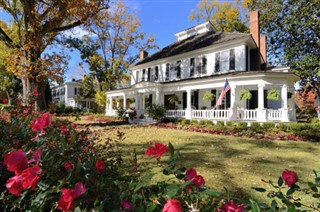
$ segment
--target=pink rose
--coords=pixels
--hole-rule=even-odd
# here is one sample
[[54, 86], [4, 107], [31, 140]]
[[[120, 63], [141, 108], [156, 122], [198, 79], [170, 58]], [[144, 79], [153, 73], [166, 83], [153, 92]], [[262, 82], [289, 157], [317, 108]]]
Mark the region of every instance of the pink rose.
[[76, 197], [77, 198], [87, 191], [86, 190], [85, 185], [80, 182], [78, 182], [73, 189], [62, 188], [61, 190], [62, 194], [57, 204], [58, 204], [58, 209], [65, 211], [68, 211], [73, 208], [73, 201]]
[[74, 167], [74, 163], [72, 162], [65, 162], [63, 165], [65, 168], [68, 173], [71, 169], [75, 168]]
[[[203, 176], [199, 175], [197, 175], [197, 173], [195, 169], [191, 168], [189, 169], [188, 169], [185, 175], [186, 175], [185, 180], [186, 181], [192, 181], [192, 185], [193, 184], [195, 185], [197, 190], [198, 190], [200, 186], [205, 184], [205, 180], [204, 180]], [[188, 187], [189, 192], [190, 191], [192, 190], [192, 186], [190, 184]]]
[[34, 132], [41, 131], [41, 133], [44, 133], [44, 130], [43, 129], [49, 126], [50, 124], [51, 126], [51, 122], [50, 113], [48, 112], [46, 113], [45, 113], [39, 118], [37, 118], [33, 119], [33, 121], [31, 125], [32, 131]]
[[7, 104], [8, 103], [8, 99], [6, 98], [5, 97], [2, 101], [3, 104]]
[[34, 190], [40, 178], [40, 176], [38, 176], [41, 172], [42, 171], [38, 164], [35, 165], [35, 166], [28, 168], [23, 171], [21, 175], [23, 178], [23, 188], [25, 189], [30, 187]]
[[9, 178], [6, 184], [6, 186], [10, 193], [18, 196], [18, 194], [19, 196], [24, 189], [23, 186], [23, 177], [19, 175], [16, 175], [16, 176]]
[[163, 212], [182, 212], [181, 204], [178, 200], [174, 199], [168, 199], [162, 211]]
[[35, 91], [32, 91], [32, 95], [37, 96], [39, 95], [39, 92], [37, 90], [33, 90]]
[[127, 209], [131, 209], [132, 207], [132, 203], [126, 199], [125, 200], [121, 200], [120, 202], [122, 209], [127, 210]]
[[287, 170], [283, 171], [282, 176], [283, 181], [284, 179], [285, 184], [289, 186], [290, 187], [298, 181], [298, 177], [296, 173], [292, 171], [285, 169]]

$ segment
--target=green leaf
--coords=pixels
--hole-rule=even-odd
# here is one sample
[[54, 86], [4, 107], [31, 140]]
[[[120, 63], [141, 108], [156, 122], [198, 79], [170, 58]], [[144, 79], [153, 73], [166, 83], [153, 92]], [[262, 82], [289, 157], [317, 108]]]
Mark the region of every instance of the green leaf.
[[286, 193], [287, 196], [289, 196], [295, 192], [295, 191], [294, 187], [291, 187]]
[[178, 192], [179, 190], [179, 186], [175, 185], [170, 185], [166, 188], [166, 192], [165, 195], [170, 199], [175, 196]]
[[311, 182], [308, 182], [308, 185], [310, 189], [314, 192], [318, 192], [318, 189], [316, 185]]
[[278, 185], [281, 187], [283, 184], [283, 180], [281, 176], [280, 176], [278, 180]]
[[207, 189], [204, 193], [212, 197], [217, 197], [221, 196], [221, 193], [211, 189]]
[[151, 202], [148, 202], [146, 203], [147, 207], [147, 212], [151, 212], [155, 210], [157, 207], [156, 205]]
[[177, 177], [177, 178], [181, 180], [185, 178], [185, 175], [183, 174], [179, 174], [175, 176]]
[[187, 181], [183, 183], [180, 185], [180, 188], [183, 189], [189, 185], [192, 184], [192, 181]]
[[169, 144], [169, 152], [171, 157], [174, 157], [174, 153], [175, 151], [174, 147], [171, 143], [170, 141]]
[[81, 212], [81, 210], [78, 206], [77, 208], [75, 208], [74, 212]]
[[284, 200], [285, 200], [285, 198], [282, 192], [277, 192], [276, 195], [279, 199]]
[[251, 188], [259, 192], [266, 192], [266, 189], [257, 187], [253, 187]]
[[47, 184], [41, 181], [37, 183], [37, 186], [42, 190], [47, 190], [50, 186]]
[[250, 198], [250, 202], [251, 212], [260, 212], [260, 209], [256, 201], [255, 201], [251, 199]]
[[295, 212], [295, 205], [290, 202], [287, 204], [288, 209], [287, 212]]
[[271, 206], [275, 211], [278, 207], [278, 205], [276, 201], [274, 200], [272, 200], [271, 205]]

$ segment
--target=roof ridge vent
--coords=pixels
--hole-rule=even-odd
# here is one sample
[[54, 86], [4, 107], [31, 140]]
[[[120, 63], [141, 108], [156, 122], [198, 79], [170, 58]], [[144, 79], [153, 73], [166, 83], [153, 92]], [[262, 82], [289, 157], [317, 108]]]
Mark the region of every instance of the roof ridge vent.
[[192, 27], [191, 27], [175, 34], [177, 41], [180, 41], [195, 35], [203, 33], [210, 31], [217, 31], [214, 27], [212, 23], [209, 21], [206, 22]]

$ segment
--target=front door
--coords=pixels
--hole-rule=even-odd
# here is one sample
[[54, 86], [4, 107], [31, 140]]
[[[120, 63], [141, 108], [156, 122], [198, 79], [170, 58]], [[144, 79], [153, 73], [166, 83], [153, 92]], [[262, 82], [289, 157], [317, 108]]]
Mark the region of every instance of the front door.
[[168, 110], [175, 110], [175, 103], [171, 103], [169, 100], [171, 96], [174, 96], [172, 95], [165, 95], [164, 97], [165, 109]]
[[252, 95], [251, 99], [249, 100], [247, 100], [247, 108], [253, 110], [257, 108], [258, 108], [258, 91], [256, 90], [250, 90], [250, 92]]

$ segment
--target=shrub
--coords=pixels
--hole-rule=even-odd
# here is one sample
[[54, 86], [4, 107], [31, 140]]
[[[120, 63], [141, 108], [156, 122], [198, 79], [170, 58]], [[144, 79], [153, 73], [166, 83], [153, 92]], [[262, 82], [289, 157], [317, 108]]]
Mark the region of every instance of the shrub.
[[190, 123], [190, 125], [194, 126], [198, 126], [199, 123], [198, 120], [191, 120]]
[[256, 122], [252, 122], [250, 128], [250, 130], [256, 133], [262, 133], [263, 132], [263, 128], [262, 128], [260, 123]]
[[226, 124], [227, 127], [232, 127], [236, 124], [232, 121], [227, 121]]
[[238, 122], [237, 124], [237, 128], [239, 131], [243, 131], [248, 129], [248, 123], [246, 122]]
[[165, 114], [165, 109], [163, 105], [152, 104], [148, 109], [149, 110], [147, 110], [150, 117], [156, 120], [160, 120]]
[[206, 120], [206, 126], [213, 126], [215, 124], [210, 120]]
[[198, 124], [200, 126], [206, 126], [207, 125], [207, 121], [205, 120], [200, 120]]
[[73, 107], [69, 106], [66, 106], [65, 109], [64, 113], [67, 114], [69, 114], [73, 112], [74, 111]]
[[289, 126], [287, 123], [278, 123], [277, 126], [278, 129], [284, 132], [288, 132]]
[[117, 116], [121, 119], [123, 119], [125, 117], [126, 109], [122, 108], [124, 107], [119, 107], [115, 110], [117, 111]]
[[262, 127], [265, 133], [266, 132], [267, 132], [273, 129], [274, 127], [275, 129], [275, 123], [269, 122], [264, 122], [262, 126]]
[[181, 125], [185, 126], [186, 125], [190, 125], [190, 120], [186, 119], [184, 119], [181, 121]]
[[225, 126], [224, 121], [217, 121], [216, 126], [220, 127], [224, 127]]

